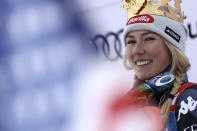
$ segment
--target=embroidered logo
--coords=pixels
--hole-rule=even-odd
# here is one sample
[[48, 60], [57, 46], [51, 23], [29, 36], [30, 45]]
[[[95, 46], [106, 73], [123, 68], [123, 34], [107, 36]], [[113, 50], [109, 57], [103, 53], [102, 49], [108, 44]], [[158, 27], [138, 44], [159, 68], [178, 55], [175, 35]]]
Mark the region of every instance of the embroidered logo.
[[185, 103], [184, 99], [181, 103], [181, 109], [180, 107], [177, 121], [179, 121], [181, 116], [182, 115], [186, 115], [187, 113], [195, 110], [197, 106], [197, 101], [195, 101], [190, 95], [187, 99], [188, 103]]
[[133, 17], [128, 20], [127, 25], [133, 24], [136, 23], [153, 23], [154, 22], [154, 18], [152, 16], [148, 15], [141, 15]]
[[196, 131], [197, 129], [197, 124], [193, 124], [195, 125], [192, 125], [184, 129], [184, 131]]
[[169, 35], [171, 37], [176, 41], [179, 43], [181, 38], [182, 37], [170, 28], [166, 26], [165, 33]]

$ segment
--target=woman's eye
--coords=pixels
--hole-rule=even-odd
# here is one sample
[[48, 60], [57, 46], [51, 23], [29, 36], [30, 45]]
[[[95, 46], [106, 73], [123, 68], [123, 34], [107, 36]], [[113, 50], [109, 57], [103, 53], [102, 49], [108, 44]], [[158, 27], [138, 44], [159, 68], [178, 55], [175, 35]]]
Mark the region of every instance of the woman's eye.
[[134, 40], [130, 40], [126, 43], [129, 44], [135, 44], [137, 42]]
[[146, 39], [145, 37], [145, 41], [151, 41], [156, 39], [152, 37], [147, 37]]

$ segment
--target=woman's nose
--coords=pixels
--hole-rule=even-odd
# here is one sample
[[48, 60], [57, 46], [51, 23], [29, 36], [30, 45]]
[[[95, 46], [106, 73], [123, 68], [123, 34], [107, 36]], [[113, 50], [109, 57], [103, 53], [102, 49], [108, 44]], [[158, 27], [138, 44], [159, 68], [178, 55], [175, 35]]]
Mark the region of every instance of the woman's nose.
[[144, 54], [145, 50], [144, 49], [143, 41], [139, 41], [139, 43], [138, 41], [133, 49], [133, 54]]

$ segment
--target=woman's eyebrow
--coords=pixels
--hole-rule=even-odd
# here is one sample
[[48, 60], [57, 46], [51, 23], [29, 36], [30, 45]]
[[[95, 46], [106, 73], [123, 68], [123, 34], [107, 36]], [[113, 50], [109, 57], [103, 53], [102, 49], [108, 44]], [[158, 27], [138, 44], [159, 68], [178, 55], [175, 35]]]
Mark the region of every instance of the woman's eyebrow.
[[153, 32], [146, 32], [141, 35], [144, 36], [150, 34], [157, 34]]
[[[144, 36], [150, 34], [156, 34], [156, 33], [148, 31], [149, 32], [145, 32], [140, 35]], [[132, 35], [128, 34], [127, 37], [128, 38], [136, 38]]]
[[126, 39], [127, 38], [129, 37], [130, 38], [134, 38], [134, 36], [132, 35], [127, 35]]

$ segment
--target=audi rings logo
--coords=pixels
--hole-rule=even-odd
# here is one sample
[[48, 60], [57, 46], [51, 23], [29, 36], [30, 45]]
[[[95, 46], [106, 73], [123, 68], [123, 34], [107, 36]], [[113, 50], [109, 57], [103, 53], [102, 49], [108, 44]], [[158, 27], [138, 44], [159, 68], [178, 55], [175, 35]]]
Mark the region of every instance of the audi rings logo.
[[91, 39], [98, 52], [103, 52], [104, 55], [108, 60], [113, 61], [117, 60], [118, 59], [123, 57], [123, 52], [122, 48], [123, 49], [122, 45], [123, 45], [121, 41], [120, 35], [123, 33], [123, 29], [122, 29], [116, 33], [112, 32], [110, 32], [105, 35], [100, 35], [102, 34], [97, 35], [92, 39]]

